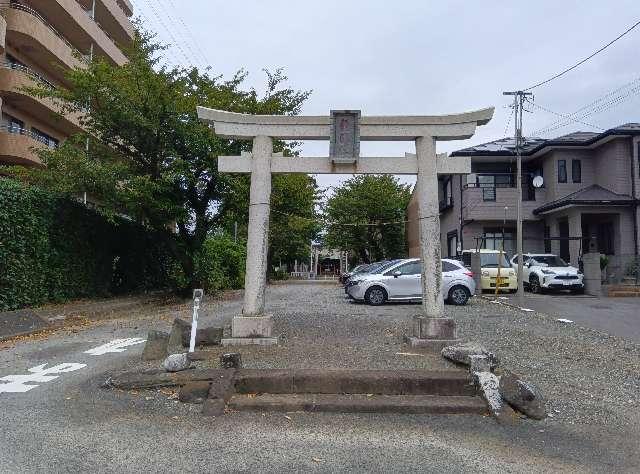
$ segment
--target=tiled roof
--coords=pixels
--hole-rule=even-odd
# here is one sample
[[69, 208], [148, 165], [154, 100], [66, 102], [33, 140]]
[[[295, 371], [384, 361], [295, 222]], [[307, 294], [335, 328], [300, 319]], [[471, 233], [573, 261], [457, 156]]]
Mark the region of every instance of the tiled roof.
[[551, 202], [547, 203], [533, 211], [534, 214], [537, 214], [569, 205], [591, 204], [598, 205], [603, 205], [612, 204], [616, 205], [625, 204], [630, 204], [634, 202], [632, 196], [615, 193], [598, 185], [594, 184]]
[[[640, 123], [628, 123], [605, 131], [601, 133], [587, 132], [576, 132], [552, 139], [547, 139], [531, 137], [523, 138], [523, 143], [521, 147], [521, 155], [526, 156], [530, 155], [545, 147], [552, 146], [582, 146], [589, 145], [601, 139], [611, 135], [635, 135], [640, 134]], [[463, 149], [452, 152], [450, 156], [511, 156], [515, 155], [515, 138], [509, 137]]]

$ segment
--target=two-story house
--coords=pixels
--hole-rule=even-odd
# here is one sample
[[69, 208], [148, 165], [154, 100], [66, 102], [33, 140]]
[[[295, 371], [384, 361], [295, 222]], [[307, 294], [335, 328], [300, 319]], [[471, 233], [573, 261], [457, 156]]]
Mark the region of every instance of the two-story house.
[[[637, 257], [640, 244], [639, 228], [640, 214], [640, 124], [632, 123], [598, 133], [578, 132], [552, 139], [525, 139], [522, 147], [523, 247], [525, 252], [554, 252], [577, 266], [590, 238], [596, 237], [599, 251], [609, 257], [608, 274], [620, 279], [630, 261]], [[442, 255], [453, 257], [462, 249], [475, 248], [479, 241], [482, 247], [499, 249], [504, 240], [505, 250], [512, 256], [515, 252], [517, 191], [514, 140], [508, 138], [452, 152], [451, 157], [470, 156], [472, 164], [472, 174], [464, 176], [440, 176], [439, 185]], [[417, 256], [419, 252], [417, 225], [417, 204], [413, 196], [407, 211], [409, 223], [407, 230], [410, 255]], [[534, 187], [535, 176], [542, 176], [542, 187]]]

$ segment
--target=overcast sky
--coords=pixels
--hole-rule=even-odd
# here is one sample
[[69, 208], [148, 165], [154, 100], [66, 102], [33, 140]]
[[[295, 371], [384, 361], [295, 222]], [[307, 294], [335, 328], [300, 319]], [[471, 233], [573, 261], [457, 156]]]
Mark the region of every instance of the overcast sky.
[[[173, 63], [212, 67], [212, 73], [230, 76], [242, 67], [250, 73], [247, 84], [262, 92], [265, 78], [262, 69], [285, 68], [290, 87], [314, 90], [303, 110], [303, 114], [328, 114], [330, 109], [360, 109], [364, 115], [454, 113], [495, 106], [494, 119], [468, 141], [438, 143], [440, 153], [504, 137], [511, 111], [501, 91], [525, 88], [558, 72], [584, 58], [640, 20], [640, 0], [521, 1], [423, 0], [133, 0], [136, 12], [148, 29], [156, 32], [160, 40], [173, 45], [167, 54]], [[547, 109], [567, 115], [605, 96], [596, 112], [580, 120], [604, 129], [640, 119], [640, 26], [594, 59], [550, 84], [535, 89], [535, 103]], [[361, 155], [396, 156], [415, 149], [412, 143], [362, 142]], [[559, 117], [532, 107], [524, 118], [525, 137], [555, 122]], [[328, 156], [328, 142], [306, 142], [302, 153], [314, 156]], [[542, 136], [553, 137], [579, 130], [599, 131], [585, 124], [572, 123]], [[337, 184], [345, 176], [324, 176], [317, 179], [322, 186]], [[506, 134], [514, 134], [511, 120]], [[606, 96], [624, 86], [618, 93]]]

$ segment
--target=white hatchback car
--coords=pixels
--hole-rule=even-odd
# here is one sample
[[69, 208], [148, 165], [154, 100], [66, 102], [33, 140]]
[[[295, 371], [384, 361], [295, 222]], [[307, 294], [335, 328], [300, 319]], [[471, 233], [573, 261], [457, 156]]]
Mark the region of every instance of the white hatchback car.
[[[576, 268], [566, 263], [561, 257], [551, 254], [533, 254], [523, 254], [523, 280], [525, 287], [529, 289], [532, 293], [539, 293], [547, 289], [564, 290], [572, 290], [573, 292], [580, 293], [584, 291], [583, 274]], [[517, 255], [511, 259], [511, 266], [517, 271]]]
[[[359, 275], [347, 289], [348, 296], [357, 301], [363, 301], [371, 305], [381, 305], [388, 301], [420, 301], [422, 297], [421, 268], [421, 263], [419, 259], [404, 259], [391, 266], [388, 266], [377, 272]], [[447, 259], [442, 259], [443, 293], [445, 300], [455, 305], [464, 305], [475, 292], [475, 284], [472, 273], [459, 261]]]

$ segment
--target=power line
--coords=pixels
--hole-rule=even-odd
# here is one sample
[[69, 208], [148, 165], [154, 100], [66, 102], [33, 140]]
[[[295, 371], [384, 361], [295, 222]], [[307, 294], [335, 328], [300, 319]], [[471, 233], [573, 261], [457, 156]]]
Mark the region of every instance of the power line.
[[196, 49], [199, 53], [204, 61], [204, 65], [210, 65], [211, 63], [207, 56], [203, 50], [200, 46], [200, 42], [196, 39], [188, 25], [184, 21], [177, 8], [173, 1], [174, 0], [168, 0], [171, 6], [176, 13], [176, 17], [182, 26], [189, 36], [194, 45]]
[[[184, 39], [183, 43], [190, 55], [190, 56], [194, 63], [200, 62], [199, 58], [195, 57], [197, 56], [191, 46], [189, 41], [184, 34], [185, 28], [178, 28], [177, 30], [176, 37], [180, 36]], [[165, 7], [164, 3], [158, 0], [157, 4], [160, 10], [165, 14], [169, 21], [169, 25], [176, 25], [177, 22], [170, 12], [171, 8]], [[174, 11], [178, 11], [175, 8], [174, 6]]]
[[180, 44], [176, 39], [172, 32], [163, 21], [161, 16], [149, 0], [144, 1], [151, 10], [158, 22], [162, 27], [166, 31], [176, 47], [177, 47], [186, 61], [187, 65], [190, 65], [192, 62]]
[[[535, 132], [537, 134], [545, 134], [564, 127], [573, 121], [580, 120], [595, 114], [601, 113], [616, 107], [636, 95], [640, 94], [640, 77], [630, 83], [610, 93], [595, 101], [589, 106], [584, 107], [566, 117], [570, 120], [565, 122], [557, 121], [546, 127]], [[616, 96], [606, 102], [600, 103], [624, 89], [630, 88], [627, 92]]]
[[577, 123], [601, 130], [605, 130], [603, 128], [593, 124], [576, 119], [569, 115], [556, 112], [542, 106], [532, 101], [528, 101], [532, 106], [546, 112], [557, 116], [571, 121]]
[[[614, 90], [609, 92], [588, 104], [578, 109], [574, 113], [568, 114], [568, 118], [573, 119], [571, 118], [576, 117], [579, 113], [588, 111], [591, 109], [596, 109], [598, 105], [627, 88], [640, 84], [640, 76], [632, 81], [619, 87]], [[560, 128], [562, 127], [556, 127], [564, 121], [559, 119], [551, 123], [544, 126], [533, 133], [540, 133], [540, 131], [545, 131], [551, 129]]]
[[560, 77], [583, 64], [588, 61], [601, 52], [605, 50], [610, 46], [626, 35], [634, 29], [640, 24], [640, 19], [624, 32], [608, 43], [593, 53], [572, 66], [553, 76], [545, 80], [535, 84], [523, 90], [528, 91], [548, 83]]

